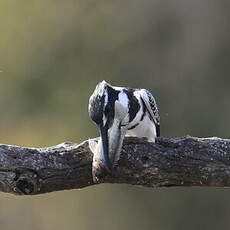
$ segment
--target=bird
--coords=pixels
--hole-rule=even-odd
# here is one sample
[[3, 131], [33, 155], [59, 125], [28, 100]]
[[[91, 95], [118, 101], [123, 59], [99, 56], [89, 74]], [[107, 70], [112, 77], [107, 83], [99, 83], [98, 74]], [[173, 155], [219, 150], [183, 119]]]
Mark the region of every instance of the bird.
[[98, 181], [102, 177], [107, 174], [112, 172], [117, 165], [121, 154], [121, 150], [123, 142], [125, 136], [145, 137], [150, 142], [155, 142], [156, 137], [160, 136], [160, 117], [158, 107], [155, 98], [148, 90], [144, 89], [133, 88], [112, 86], [104, 80], [98, 83], [94, 91], [90, 97], [88, 108], [89, 115], [93, 122], [98, 126], [100, 133], [100, 138], [94, 150], [94, 154], [92, 168], [92, 172], [94, 181]]

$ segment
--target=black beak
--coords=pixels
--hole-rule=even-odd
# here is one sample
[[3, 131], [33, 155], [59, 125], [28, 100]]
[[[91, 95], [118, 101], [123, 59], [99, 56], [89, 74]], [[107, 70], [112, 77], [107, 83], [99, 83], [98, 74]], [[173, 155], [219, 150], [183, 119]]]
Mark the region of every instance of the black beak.
[[108, 172], [112, 171], [111, 170], [111, 166], [109, 158], [109, 146], [108, 131], [108, 127], [109, 126], [105, 125], [106, 126], [100, 125], [100, 129], [102, 141], [103, 153], [103, 154], [105, 161], [105, 167]]

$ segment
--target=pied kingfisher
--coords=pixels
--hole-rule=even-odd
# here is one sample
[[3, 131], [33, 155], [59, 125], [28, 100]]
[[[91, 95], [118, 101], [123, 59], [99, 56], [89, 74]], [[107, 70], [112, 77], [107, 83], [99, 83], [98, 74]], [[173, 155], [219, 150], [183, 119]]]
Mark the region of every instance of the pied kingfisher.
[[101, 174], [108, 173], [116, 166], [119, 159], [124, 136], [129, 136], [146, 137], [151, 142], [155, 142], [155, 138], [160, 135], [160, 118], [156, 102], [153, 96], [148, 90], [122, 87], [116, 87], [109, 84], [105, 81], [101, 81], [96, 87], [89, 100], [89, 107], [88, 107], [90, 118], [99, 126], [101, 137], [97, 145], [97, 149], [94, 154], [92, 171], [94, 180], [97, 181]]

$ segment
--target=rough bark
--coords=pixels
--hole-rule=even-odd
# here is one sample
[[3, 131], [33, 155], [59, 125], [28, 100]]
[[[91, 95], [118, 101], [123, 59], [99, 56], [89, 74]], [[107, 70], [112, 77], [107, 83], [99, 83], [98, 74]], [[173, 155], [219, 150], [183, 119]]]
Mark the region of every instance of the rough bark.
[[[145, 139], [135, 138], [126, 138], [123, 144], [122, 155], [117, 168], [115, 172], [99, 182], [103, 183], [125, 183], [135, 185], [140, 185], [149, 187], [180, 186], [211, 186], [226, 187], [230, 186], [230, 140], [217, 138], [197, 138], [188, 136], [181, 138], [158, 138], [156, 143], [148, 143]], [[56, 146], [45, 148], [27, 148], [16, 146], [0, 144], [0, 191], [20, 195], [24, 194], [31, 195], [66, 189], [74, 189], [86, 187], [94, 184], [92, 179], [91, 168], [93, 155], [89, 148], [89, 144], [98, 140], [92, 139], [79, 144], [66, 142]]]

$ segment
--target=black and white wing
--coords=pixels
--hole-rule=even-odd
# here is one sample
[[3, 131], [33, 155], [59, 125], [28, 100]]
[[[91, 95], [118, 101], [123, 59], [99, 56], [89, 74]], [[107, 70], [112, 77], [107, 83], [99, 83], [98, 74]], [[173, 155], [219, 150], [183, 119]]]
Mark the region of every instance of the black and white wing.
[[149, 114], [151, 119], [154, 121], [156, 128], [157, 137], [158, 136], [160, 136], [160, 117], [159, 112], [155, 99], [151, 93], [147, 90], [145, 89], [141, 89], [140, 92], [142, 100], [143, 100]]

